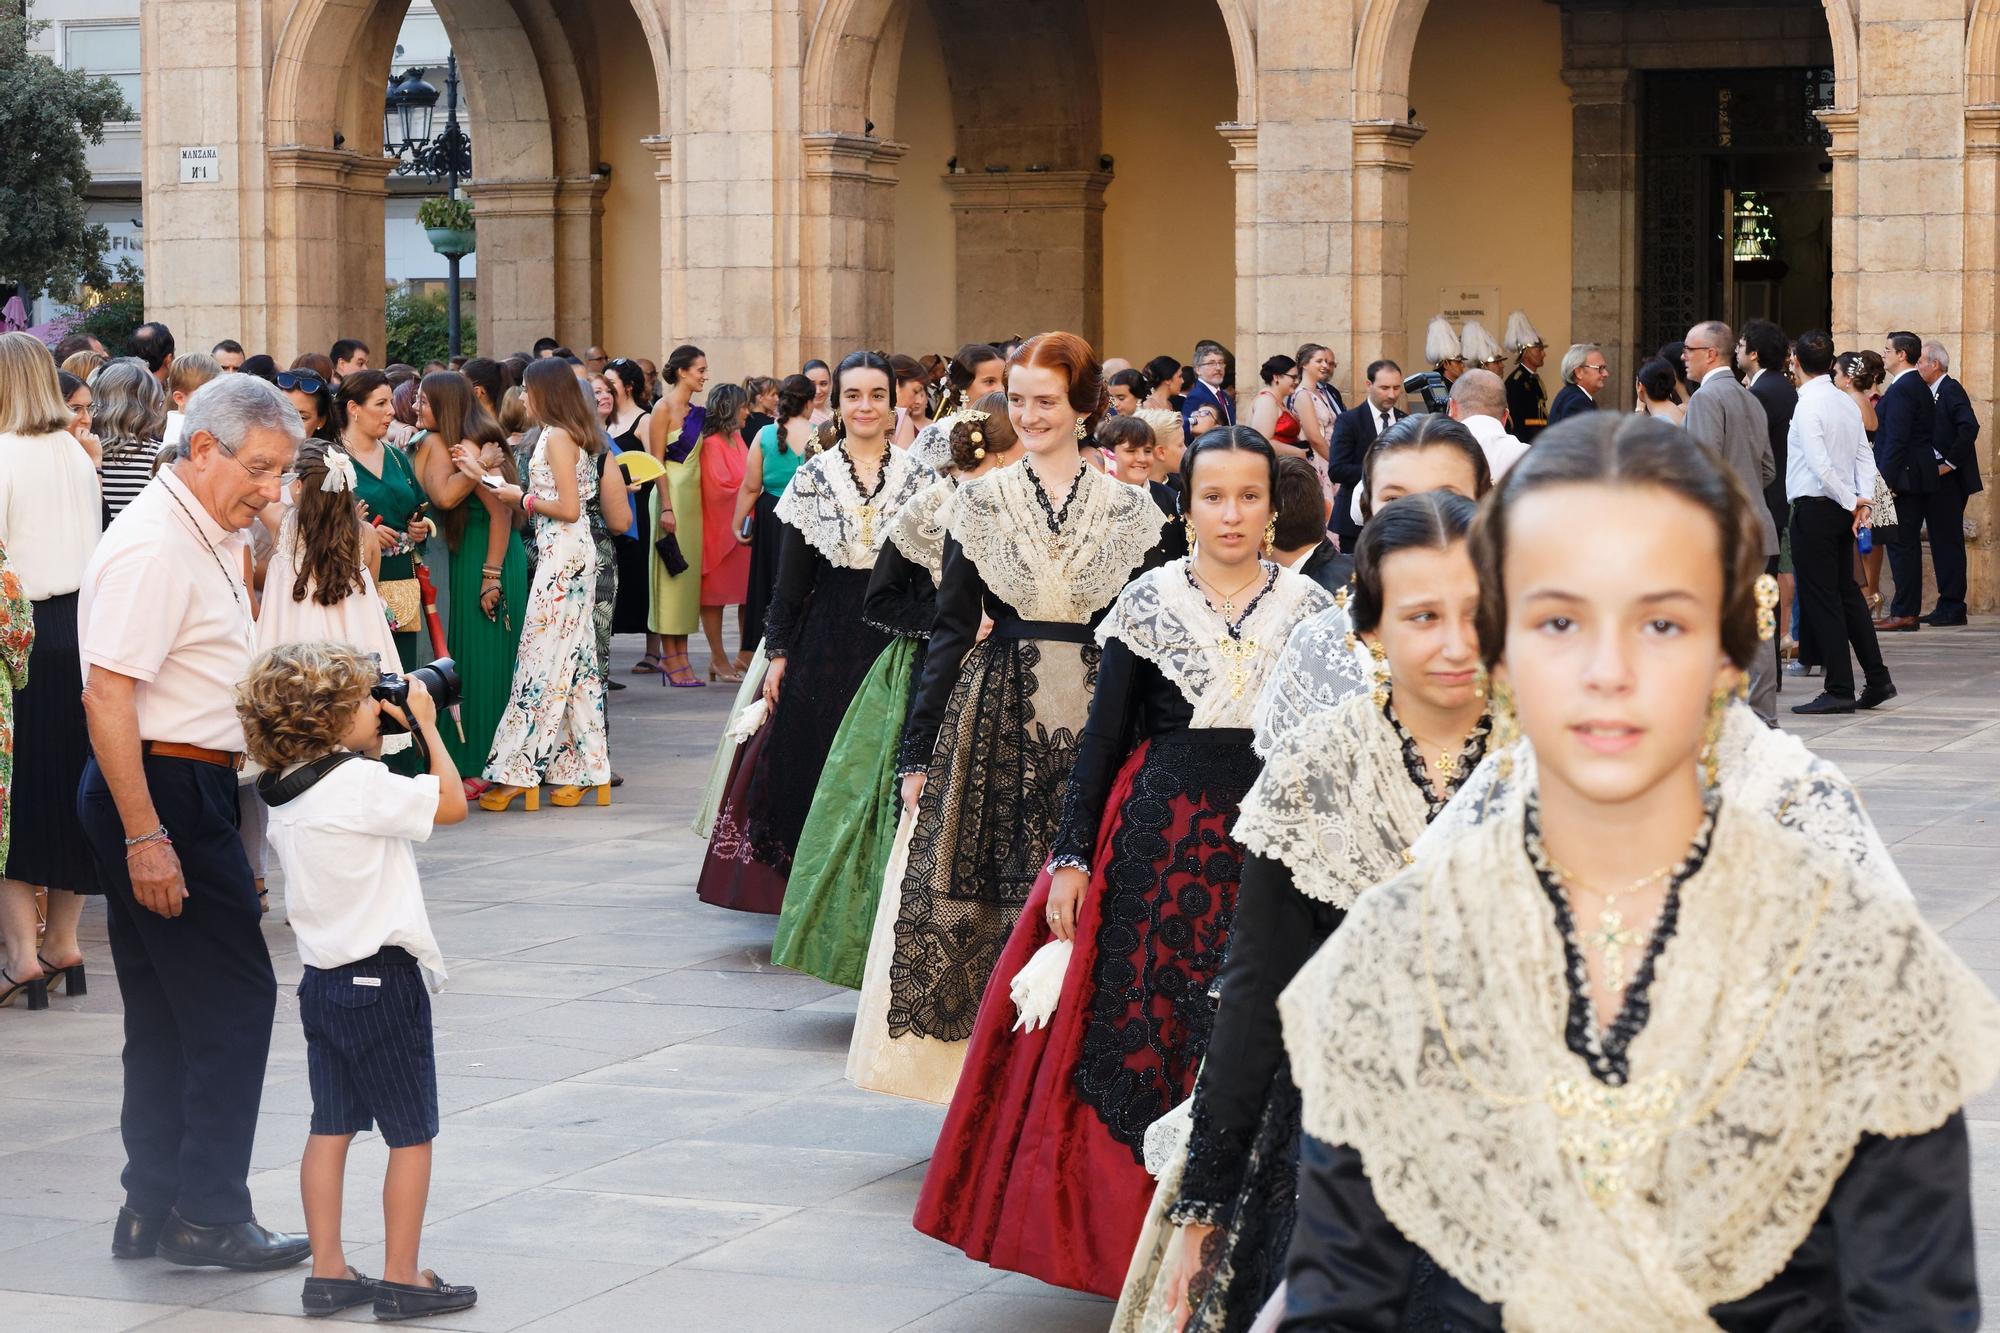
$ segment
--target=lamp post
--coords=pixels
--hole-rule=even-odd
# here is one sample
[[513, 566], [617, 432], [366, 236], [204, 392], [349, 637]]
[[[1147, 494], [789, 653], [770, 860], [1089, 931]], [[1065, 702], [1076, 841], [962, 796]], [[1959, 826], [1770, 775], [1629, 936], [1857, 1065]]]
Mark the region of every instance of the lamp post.
[[[412, 68], [391, 84], [385, 97], [385, 146], [398, 158], [395, 174], [444, 180], [448, 198], [457, 199], [460, 177], [469, 177], [472, 169], [470, 141], [459, 124], [457, 113], [459, 84], [455, 54], [448, 56], [446, 74], [446, 124], [433, 139], [431, 127], [440, 92], [422, 78], [423, 67]], [[456, 357], [460, 351], [460, 261], [471, 246], [440, 249], [448, 263], [447, 297], [449, 354]]]

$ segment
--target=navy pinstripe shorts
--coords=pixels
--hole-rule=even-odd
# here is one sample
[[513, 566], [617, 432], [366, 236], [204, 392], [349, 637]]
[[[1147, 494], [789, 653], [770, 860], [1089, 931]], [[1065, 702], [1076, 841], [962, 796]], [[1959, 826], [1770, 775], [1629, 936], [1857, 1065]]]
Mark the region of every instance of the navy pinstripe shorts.
[[383, 1139], [392, 1148], [413, 1146], [435, 1139], [439, 1126], [431, 1005], [421, 969], [407, 952], [392, 945], [370, 958], [332, 970], [306, 966], [297, 994], [307, 1047], [309, 1080], [313, 1103], [310, 1133], [337, 1136], [367, 1131], [379, 1123]]

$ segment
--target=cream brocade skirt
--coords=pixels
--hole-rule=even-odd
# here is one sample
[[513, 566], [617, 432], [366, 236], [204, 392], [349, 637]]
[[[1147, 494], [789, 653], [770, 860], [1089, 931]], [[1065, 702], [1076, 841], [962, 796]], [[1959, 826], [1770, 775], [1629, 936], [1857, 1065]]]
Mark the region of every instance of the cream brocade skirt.
[[970, 1040], [950, 1042], [914, 1034], [892, 1039], [888, 1029], [891, 969], [896, 949], [895, 926], [900, 912], [903, 884], [917, 815], [906, 806], [900, 817], [896, 838], [885, 871], [881, 896], [871, 934], [857, 1014], [846, 1067], [846, 1078], [860, 1088], [944, 1105], [952, 1099]]

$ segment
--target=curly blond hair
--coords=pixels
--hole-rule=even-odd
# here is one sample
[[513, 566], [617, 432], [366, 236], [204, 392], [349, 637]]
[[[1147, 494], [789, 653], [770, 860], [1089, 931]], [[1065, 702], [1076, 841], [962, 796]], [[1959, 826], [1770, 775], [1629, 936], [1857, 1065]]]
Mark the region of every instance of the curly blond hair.
[[377, 658], [344, 644], [318, 641], [283, 645], [264, 652], [254, 662], [235, 694], [236, 710], [244, 726], [248, 756], [261, 767], [274, 770], [314, 760], [338, 748], [357, 708], [381, 675]]

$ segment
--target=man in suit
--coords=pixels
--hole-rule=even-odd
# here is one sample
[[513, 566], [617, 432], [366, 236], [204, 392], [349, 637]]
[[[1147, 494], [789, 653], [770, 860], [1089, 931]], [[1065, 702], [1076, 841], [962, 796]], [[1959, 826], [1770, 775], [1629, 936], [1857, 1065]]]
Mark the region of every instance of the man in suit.
[[1966, 623], [1966, 561], [1962, 517], [1969, 496], [1984, 489], [1975, 452], [1980, 426], [1964, 388], [1949, 373], [1949, 354], [1941, 342], [1926, 341], [1916, 370], [1931, 389], [1935, 403], [1933, 447], [1938, 477], [1938, 487], [1927, 494], [1923, 514], [1931, 545], [1933, 570], [1938, 590], [1937, 604], [1922, 621], [1933, 626], [1960, 626]]
[[1331, 593], [1343, 588], [1351, 581], [1353, 556], [1339, 552], [1328, 538], [1325, 516], [1325, 505], [1316, 470], [1304, 458], [1290, 457], [1280, 458], [1276, 496], [1278, 510], [1275, 522], [1272, 559], [1311, 579]]
[[1403, 375], [1397, 363], [1385, 358], [1372, 362], [1366, 369], [1366, 401], [1341, 414], [1336, 420], [1330, 447], [1328, 476], [1341, 490], [1336, 494], [1330, 528], [1336, 533], [1341, 551], [1352, 553], [1361, 526], [1356, 506], [1366, 451], [1383, 430], [1409, 414], [1398, 406], [1404, 396]]
[[1546, 359], [1546, 344], [1520, 309], [1510, 314], [1506, 328], [1505, 346], [1517, 356], [1519, 362], [1505, 380], [1507, 409], [1514, 433], [1524, 444], [1531, 444], [1535, 435], [1548, 424], [1548, 403], [1546, 391], [1539, 373]]
[[1895, 585], [1888, 615], [1874, 622], [1878, 632], [1913, 632], [1921, 628], [1922, 572], [1922, 528], [1929, 494], [1940, 485], [1935, 448], [1936, 400], [1914, 367], [1922, 355], [1922, 342], [1913, 332], [1897, 331], [1889, 334], [1881, 351], [1889, 379], [1877, 407], [1878, 427], [1873, 447], [1879, 471], [1893, 492], [1898, 520], [1887, 554]]
[[[1790, 343], [1778, 325], [1768, 320], [1751, 320], [1744, 325], [1735, 348], [1737, 366], [1743, 375], [1743, 384], [1764, 405], [1777, 478], [1763, 489], [1762, 499], [1771, 514], [1782, 541], [1789, 527], [1790, 506], [1786, 496], [1788, 438], [1799, 395], [1785, 372]], [[1796, 633], [1788, 624], [1795, 583], [1793, 574], [1773, 569], [1779, 585], [1780, 631]]]
[[1597, 409], [1596, 394], [1602, 391], [1609, 378], [1608, 360], [1600, 345], [1595, 343], [1577, 343], [1568, 348], [1561, 362], [1561, 373], [1565, 383], [1548, 410], [1548, 424], [1553, 425], [1569, 417]]
[[[1749, 496], [1758, 497], [1777, 474], [1763, 404], [1736, 379], [1730, 363], [1735, 340], [1726, 324], [1709, 320], [1690, 329], [1685, 339], [1683, 357], [1690, 380], [1699, 386], [1689, 400], [1683, 424], [1688, 433], [1708, 446], [1734, 472]], [[1750, 703], [1767, 723], [1776, 724], [1777, 665], [1774, 650], [1757, 653], [1751, 667]], [[1754, 506], [1768, 568], [1774, 568], [1780, 547], [1775, 522], [1767, 505]]]
[[1231, 398], [1224, 387], [1230, 359], [1228, 351], [1218, 342], [1204, 340], [1196, 345], [1193, 366], [1197, 379], [1185, 394], [1182, 409], [1182, 425], [1190, 443], [1195, 435], [1189, 427], [1190, 418], [1196, 409], [1205, 405], [1215, 408], [1218, 425], [1235, 425]]

